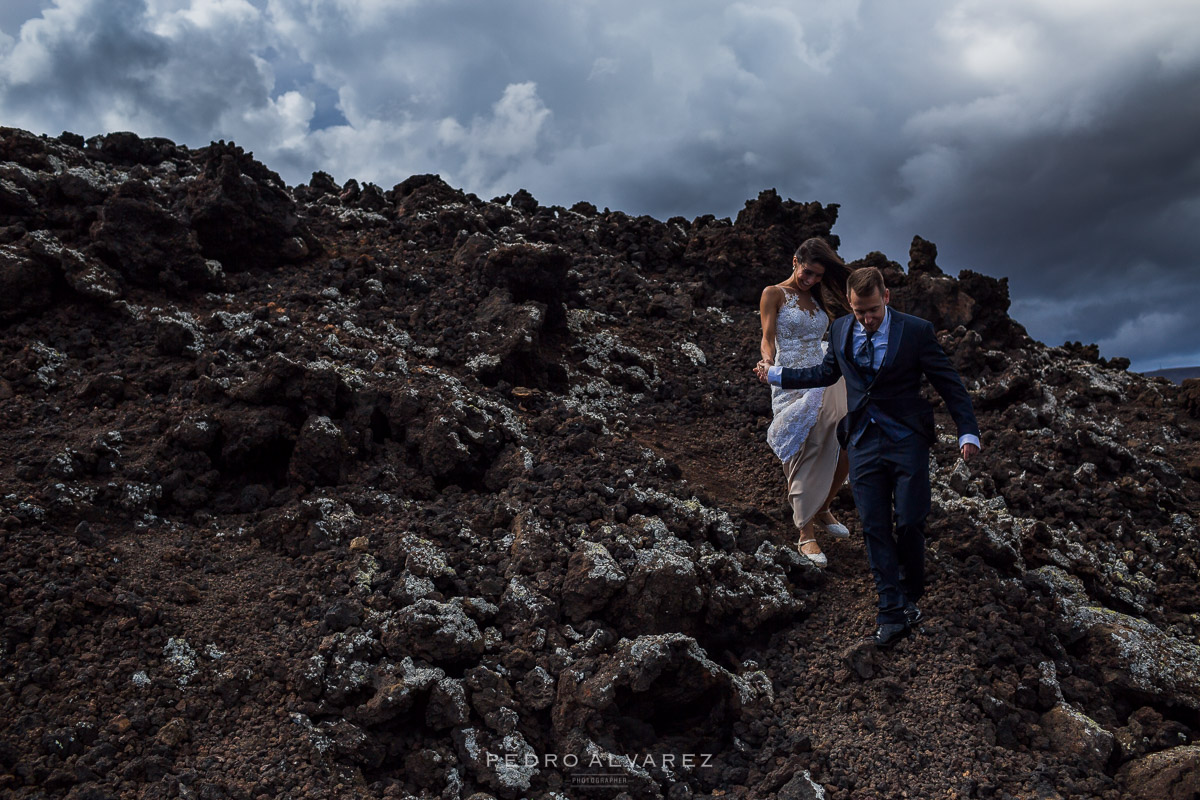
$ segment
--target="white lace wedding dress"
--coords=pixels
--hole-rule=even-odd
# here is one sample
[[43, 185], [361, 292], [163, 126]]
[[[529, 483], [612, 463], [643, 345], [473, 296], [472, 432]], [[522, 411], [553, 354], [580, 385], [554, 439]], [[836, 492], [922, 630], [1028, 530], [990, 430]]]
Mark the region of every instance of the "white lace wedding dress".
[[[814, 312], [799, 308], [795, 293], [786, 292], [786, 297], [779, 310], [776, 325], [776, 365], [789, 368], [804, 368], [820, 364], [825, 356], [827, 344], [822, 338], [829, 323], [828, 315], [819, 308]], [[767, 432], [768, 443], [781, 461], [787, 461], [797, 455], [816, 421], [825, 392], [825, 388], [787, 390], [772, 386], [772, 406], [773, 420]]]
[[[782, 462], [788, 485], [788, 500], [793, 509], [794, 523], [800, 529], [816, 514], [829, 494], [841, 449], [836, 439], [836, 426], [847, 410], [844, 382], [840, 379], [832, 387], [792, 390], [771, 387], [773, 420], [766, 435], [769, 445]], [[823, 361], [828, 347], [823, 337], [830, 320], [824, 310], [810, 311], [800, 308], [795, 293], [788, 292], [779, 310], [776, 323], [776, 365], [791, 368], [814, 367]]]

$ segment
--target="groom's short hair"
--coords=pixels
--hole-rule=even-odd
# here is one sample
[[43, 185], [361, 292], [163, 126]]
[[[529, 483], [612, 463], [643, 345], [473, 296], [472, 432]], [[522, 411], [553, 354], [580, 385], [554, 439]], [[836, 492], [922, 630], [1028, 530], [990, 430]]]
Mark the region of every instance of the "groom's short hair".
[[882, 295], [886, 288], [882, 272], [875, 266], [859, 268], [851, 272], [847, 280], [847, 297], [852, 292], [860, 298], [869, 296], [876, 292]]

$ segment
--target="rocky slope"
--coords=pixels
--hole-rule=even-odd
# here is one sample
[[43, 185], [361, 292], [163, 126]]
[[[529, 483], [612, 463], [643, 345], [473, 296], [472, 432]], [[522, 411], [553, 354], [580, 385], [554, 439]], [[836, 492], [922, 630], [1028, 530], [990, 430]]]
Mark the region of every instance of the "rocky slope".
[[[1008, 317], [1007, 283], [968, 271], [944, 275], [932, 244], [915, 238], [906, 271], [877, 252], [862, 260], [885, 269], [897, 307], [934, 320], [977, 405], [986, 449], [969, 467], [958, 462], [945, 415], [936, 461], [927, 623], [891, 654], [861, 644], [873, 618], [873, 593], [858, 539], [830, 544], [831, 569], [819, 573], [795, 554], [778, 465], [764, 443], [770, 400], [749, 371], [757, 357], [757, 293], [786, 275], [791, 249], [807, 236], [832, 234], [838, 208], [760, 194], [734, 220], [631, 217], [587, 204], [545, 208], [526, 192], [486, 201], [418, 175], [387, 191], [321, 174], [295, 189], [231, 143], [196, 150], [127, 134], [48, 138], [0, 128], [0, 605], [0, 790], [9, 797], [479, 797], [1012, 797], [1185, 798], [1200, 792], [1200, 592], [1197, 588], [1200, 386], [1132, 375], [1088, 346], [1044, 347]], [[835, 510], [857, 531], [847, 489]]]

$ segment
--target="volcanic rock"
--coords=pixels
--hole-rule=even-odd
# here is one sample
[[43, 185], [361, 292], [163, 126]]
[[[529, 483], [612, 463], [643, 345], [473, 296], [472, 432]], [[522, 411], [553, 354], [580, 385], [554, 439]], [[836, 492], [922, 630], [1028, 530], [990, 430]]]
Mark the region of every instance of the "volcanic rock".
[[1095, 767], [1102, 767], [1113, 753], [1114, 747], [1114, 736], [1095, 722], [1067, 704], [1060, 703], [1042, 715], [1041, 724], [1049, 739], [1052, 747], [1083, 762], [1089, 762]]
[[581, 621], [601, 610], [608, 602], [629, 580], [617, 562], [602, 544], [582, 540], [578, 549], [571, 556], [566, 577], [563, 583], [563, 612], [572, 621]]
[[280, 178], [233, 144], [213, 144], [205, 153], [203, 171], [189, 187], [185, 207], [205, 258], [214, 259], [230, 271], [274, 267], [289, 255], [294, 259], [303, 258], [311, 249], [310, 236], [297, 215], [294, 201]]
[[6, 322], [43, 309], [50, 306], [56, 274], [53, 269], [32, 256], [29, 251], [10, 245], [0, 245], [0, 322]]
[[340, 482], [353, 460], [353, 451], [345, 434], [328, 416], [313, 416], [305, 423], [297, 438], [288, 469], [289, 478], [304, 485], [334, 485]]
[[1192, 378], [1183, 380], [1179, 399], [1181, 406], [1186, 410], [1188, 414], [1194, 418], [1200, 419], [1200, 379]]
[[1118, 777], [1130, 796], [1152, 800], [1182, 800], [1195, 796], [1200, 790], [1200, 746], [1182, 746], [1151, 754], [1123, 766]]
[[478, 658], [484, 650], [483, 638], [477, 623], [466, 615], [459, 605], [423, 599], [396, 613], [394, 626], [385, 633], [384, 646], [390, 656], [397, 659], [411, 653], [435, 663], [458, 663]]
[[148, 185], [139, 181], [130, 181], [123, 185], [104, 203], [96, 223], [92, 226], [91, 237], [97, 254], [115, 271], [128, 281], [141, 286], [161, 285], [176, 291], [188, 288], [208, 288], [217, 286], [220, 273], [204, 260], [194, 231], [161, 205]]

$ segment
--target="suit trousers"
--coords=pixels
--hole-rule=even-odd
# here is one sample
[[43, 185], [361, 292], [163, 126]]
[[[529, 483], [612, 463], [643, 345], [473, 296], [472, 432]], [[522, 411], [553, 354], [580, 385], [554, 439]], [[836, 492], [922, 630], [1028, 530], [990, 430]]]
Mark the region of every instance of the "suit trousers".
[[876, 424], [868, 423], [868, 427], [848, 451], [851, 483], [856, 505], [863, 528], [867, 555], [878, 594], [877, 624], [903, 623], [905, 603], [918, 601], [924, 593], [925, 565], [925, 522], [931, 507], [931, 493], [929, 475], [929, 446], [923, 438], [914, 434], [899, 440], [890, 439]]

